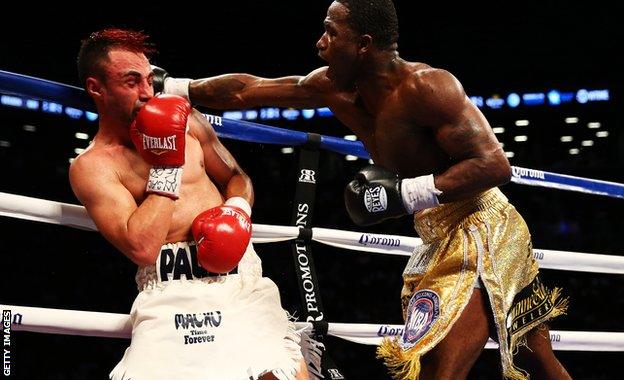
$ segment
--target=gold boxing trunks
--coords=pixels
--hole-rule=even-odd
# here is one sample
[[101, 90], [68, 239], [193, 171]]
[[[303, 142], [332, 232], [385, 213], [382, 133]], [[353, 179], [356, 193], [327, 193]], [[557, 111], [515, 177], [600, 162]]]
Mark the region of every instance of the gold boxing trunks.
[[415, 213], [415, 228], [423, 243], [412, 255], [403, 274], [404, 282], [401, 296], [405, 328], [402, 336], [391, 339], [386, 338], [378, 350], [378, 357], [383, 358], [391, 373], [395, 379], [417, 379], [420, 371], [420, 358], [439, 343], [447, 334], [466, 306], [479, 279], [486, 290], [492, 311], [499, 342], [503, 376], [509, 379], [526, 379], [528, 374], [513, 365], [513, 352], [523, 341], [526, 333], [540, 324], [565, 312], [568, 301], [560, 298], [560, 289], [549, 290], [541, 284], [538, 277], [538, 266], [533, 256], [531, 239], [526, 223], [497, 187], [469, 199], [446, 204]]

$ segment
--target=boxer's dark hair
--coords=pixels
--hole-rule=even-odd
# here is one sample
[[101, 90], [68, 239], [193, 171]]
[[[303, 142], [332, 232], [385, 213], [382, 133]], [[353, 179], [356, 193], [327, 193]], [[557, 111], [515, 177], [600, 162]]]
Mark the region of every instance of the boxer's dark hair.
[[119, 49], [144, 54], [148, 57], [156, 52], [154, 45], [148, 42], [149, 36], [143, 32], [123, 29], [111, 28], [95, 31], [87, 38], [82, 40], [80, 49], [77, 59], [78, 74], [81, 85], [85, 85], [87, 77], [96, 77], [104, 80], [104, 71], [102, 63], [108, 60], [108, 52], [114, 49]]
[[380, 48], [388, 48], [398, 41], [398, 20], [396, 10], [392, 0], [335, 0], [345, 5], [349, 11], [349, 23], [354, 30], [360, 35], [367, 34], [373, 38], [373, 44]]

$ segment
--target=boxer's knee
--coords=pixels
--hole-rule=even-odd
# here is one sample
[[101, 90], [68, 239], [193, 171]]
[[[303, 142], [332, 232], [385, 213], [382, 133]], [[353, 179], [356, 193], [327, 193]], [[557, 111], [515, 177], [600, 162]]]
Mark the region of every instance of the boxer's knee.
[[472, 361], [466, 361], [462, 355], [447, 352], [445, 353], [434, 351], [425, 355], [421, 360], [421, 370], [420, 379], [425, 380], [435, 379], [438, 380], [465, 379], [467, 376], [472, 366]]
[[553, 353], [548, 326], [541, 324], [527, 333], [526, 338], [526, 345], [521, 345], [515, 359], [515, 364], [519, 367], [529, 372], [531, 379], [572, 379]]

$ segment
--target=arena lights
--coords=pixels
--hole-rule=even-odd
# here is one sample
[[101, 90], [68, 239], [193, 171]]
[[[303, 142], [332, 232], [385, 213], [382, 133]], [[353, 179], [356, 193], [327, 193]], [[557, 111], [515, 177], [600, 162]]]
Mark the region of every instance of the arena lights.
[[483, 97], [479, 96], [470, 96], [469, 98], [472, 103], [476, 106], [480, 108], [481, 108], [484, 106], [484, 102]]
[[548, 100], [548, 104], [552, 106], [557, 106], [564, 103], [569, 103], [573, 101], [575, 97], [575, 92], [562, 92], [553, 89], [549, 91], [546, 95]]
[[247, 120], [256, 120], [258, 117], [258, 112], [255, 110], [247, 110], [246, 112], [245, 110], [244, 119]]
[[509, 107], [514, 108], [520, 105], [521, 101], [521, 97], [516, 93], [512, 93], [507, 96], [507, 105], [508, 103]]
[[98, 116], [96, 113], [85, 111], [71, 107], [67, 107], [62, 104], [44, 100], [35, 99], [14, 95], [5, 94], [0, 96], [0, 105], [9, 107], [24, 108], [33, 111], [38, 111], [40, 110], [47, 113], [62, 115], [63, 114], [71, 119], [80, 119], [84, 115], [88, 121], [93, 121], [97, 120]]
[[594, 141], [592, 140], [583, 140], [581, 143], [582, 146], [587, 147], [592, 146], [594, 145]]
[[561, 136], [560, 139], [561, 142], [569, 142], [573, 141], [573, 136], [565, 135], [567, 136]]
[[242, 120], [243, 118], [243, 111], [224, 111], [223, 114], [223, 118], [225, 118], [233, 120]]
[[588, 128], [593, 129], [597, 129], [601, 127], [601, 123], [599, 122], [589, 122], [587, 125]]
[[78, 139], [83, 140], [87, 140], [89, 137], [90, 136], [86, 133], [78, 132], [75, 133], [75, 138]]
[[18, 108], [24, 108], [33, 111], [37, 111], [41, 110], [42, 112], [54, 114], [64, 115], [72, 119], [80, 119], [84, 115], [88, 121], [94, 121], [98, 119], [98, 115], [96, 113], [85, 111], [55, 102], [30, 98], [26, 97], [9, 94], [0, 95], [0, 105]]
[[570, 155], [575, 155], [579, 154], [580, 150], [576, 148], [571, 148], [573, 149], [569, 149], [569, 151], [568, 151]]
[[281, 153], [284, 154], [292, 154], [294, 152], [294, 148], [292, 147], [282, 147], [281, 149]]
[[505, 152], [506, 157], [509, 158], [513, 158], [515, 155], [516, 154], [512, 151], [507, 151], [509, 152]]
[[84, 152], [85, 149], [81, 148], [75, 148], [74, 151], [74, 153], [78, 155]]
[[528, 126], [530, 124], [529, 121], [529, 120], [522, 119], [520, 120], [516, 120], [515, 123], [516, 126]]
[[497, 134], [501, 134], [505, 132], [505, 128], [501, 127], [494, 127], [493, 129], [492, 127], [493, 133]]
[[539, 106], [543, 105], [556, 106], [566, 103], [571, 103], [575, 100], [580, 104], [599, 101], [610, 101], [609, 89], [589, 90], [581, 89], [577, 91], [561, 91], [554, 89], [545, 92], [533, 92], [523, 93], [509, 92], [505, 99], [501, 99], [499, 95], [495, 94], [485, 100], [483, 96], [470, 96], [471, 102], [480, 108], [487, 107], [493, 109], [500, 109], [505, 105], [511, 108], [516, 108], [521, 105], [528, 106]]
[[22, 98], [15, 96], [7, 95], [3, 95], [1, 96], [0, 97], [0, 104], [7, 106], [14, 107], [21, 107], [23, 106], [23, 102]]
[[526, 142], [528, 140], [528, 136], [524, 135], [516, 135], [518, 136], [514, 136], [514, 141], [519, 142]]
[[23, 126], [23, 130], [29, 132], [35, 132], [37, 131], [37, 127], [33, 125], [28, 124], [24, 124]]
[[359, 158], [356, 156], [350, 155], [346, 155], [345, 158], [346, 161], [355, 161]]
[[[469, 96], [470, 101], [479, 108], [501, 109], [506, 106], [510, 108], [517, 108], [521, 106], [533, 106], [547, 104], [551, 106], [556, 106], [563, 103], [569, 103], [576, 99], [579, 104], [597, 101], [610, 101], [609, 89], [595, 90], [586, 90], [582, 89], [575, 92], [561, 92], [553, 89], [546, 93], [537, 92], [531, 93], [521, 93], [511, 92], [503, 99], [497, 93], [488, 98], [481, 96]], [[222, 117], [234, 120], [273, 120], [284, 119], [293, 121], [301, 118], [306, 119], [333, 117], [333, 112], [327, 107], [312, 109], [295, 110], [291, 109], [281, 109], [274, 106], [257, 109], [225, 111]], [[1, 94], [0, 99], [0, 105], [9, 107], [24, 108], [31, 110], [40, 110], [47, 113], [58, 114], [64, 114], [71, 119], [80, 119], [84, 115], [87, 120], [93, 122], [99, 118], [96, 113], [65, 106], [59, 103], [23, 97], [10, 94]]]
[[303, 109], [302, 111], [301, 109], [301, 114], [304, 119], [310, 119], [314, 117], [315, 111], [314, 109]]
[[61, 114], [63, 113], [63, 105], [59, 103], [47, 101], [43, 101], [41, 110], [46, 113]]
[[87, 119], [87, 120], [92, 121], [96, 121], [98, 118], [98, 114], [96, 113], [91, 112], [86, 110], [85, 115]]
[[8, 141], [4, 140], [0, 140], [0, 148], [9, 148], [11, 145], [12, 144]]
[[609, 136], [609, 132], [607, 131], [597, 131], [596, 133], [596, 137], [603, 138], [607, 137]]
[[80, 119], [84, 113], [84, 111], [75, 108], [69, 107], [65, 107], [65, 109], [64, 110], [66, 115], [73, 119]]
[[31, 99], [27, 99], [25, 105], [27, 109], [34, 110], [38, 110], [40, 102], [37, 100]]
[[522, 95], [522, 100], [524, 105], [532, 106], [537, 105], [541, 105], [545, 103], [545, 98], [546, 98], [544, 93], [526, 93]]
[[578, 123], [579, 119], [576, 117], [568, 117], [564, 120], [566, 124], [573, 124]]
[[[279, 119], [280, 117], [280, 112], [279, 108], [271, 107], [267, 107], [269, 108], [261, 108], [260, 111], [260, 119], [263, 120], [270, 120]], [[223, 116], [225, 117], [225, 112]]]
[[300, 115], [300, 110], [294, 109], [284, 109], [283, 111], [282, 109], [281, 115], [283, 118], [292, 121], [298, 119]]
[[547, 93], [547, 95], [548, 101], [550, 105], [557, 105], [561, 104], [561, 97], [559, 92], [555, 90], [552, 90]]
[[589, 102], [604, 101], [610, 101], [609, 89], [591, 90], [581, 89], [576, 92], [576, 99], [578, 103], [584, 104]]
[[323, 107], [325, 108], [318, 108], [317, 107], [316, 112], [319, 117], [329, 117], [333, 116], [333, 112], [327, 107]]
[[494, 95], [493, 97], [487, 98], [485, 102], [488, 107], [494, 109], [499, 109], [505, 104], [505, 100], [500, 98], [499, 95]]

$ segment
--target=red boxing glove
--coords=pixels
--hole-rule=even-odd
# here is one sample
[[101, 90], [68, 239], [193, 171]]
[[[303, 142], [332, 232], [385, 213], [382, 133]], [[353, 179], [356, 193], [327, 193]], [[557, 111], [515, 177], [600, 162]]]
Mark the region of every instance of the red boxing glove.
[[203, 212], [196, 217], [192, 224], [192, 233], [197, 245], [197, 254], [200, 265], [210, 272], [222, 274], [229, 272], [235, 268], [243, 256], [250, 241], [252, 226], [249, 215], [239, 207], [223, 205]]
[[177, 95], [160, 95], [150, 99], [139, 111], [131, 128], [130, 132], [134, 145], [145, 161], [153, 166], [183, 166], [185, 159], [185, 139], [188, 117], [191, 111], [191, 106], [188, 101]]
[[185, 139], [188, 117], [191, 111], [191, 105], [184, 98], [173, 95], [160, 95], [150, 99], [140, 110], [130, 128], [130, 136], [137, 150], [145, 161], [153, 166], [150, 171], [146, 192], [151, 193], [157, 193], [174, 199], [178, 198], [182, 177], [182, 167], [185, 161]]

